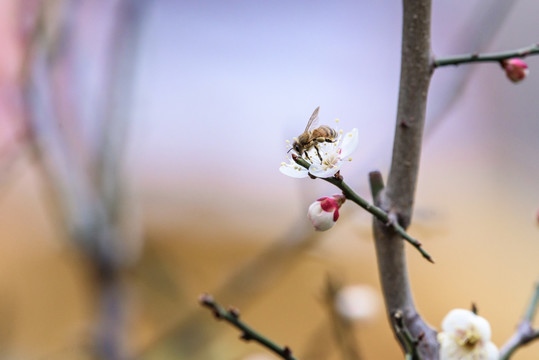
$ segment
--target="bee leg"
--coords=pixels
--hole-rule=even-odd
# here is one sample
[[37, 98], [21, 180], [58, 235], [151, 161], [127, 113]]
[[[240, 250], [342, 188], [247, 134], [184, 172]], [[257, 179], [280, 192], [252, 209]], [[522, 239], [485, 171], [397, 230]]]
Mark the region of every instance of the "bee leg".
[[314, 145], [314, 147], [316, 150], [316, 151], [321, 163], [323, 162], [322, 158], [319, 151], [318, 146]]
[[315, 139], [317, 142], [322, 143], [326, 142], [331, 143], [337, 142], [335, 141], [337, 140], [333, 138], [319, 137]]

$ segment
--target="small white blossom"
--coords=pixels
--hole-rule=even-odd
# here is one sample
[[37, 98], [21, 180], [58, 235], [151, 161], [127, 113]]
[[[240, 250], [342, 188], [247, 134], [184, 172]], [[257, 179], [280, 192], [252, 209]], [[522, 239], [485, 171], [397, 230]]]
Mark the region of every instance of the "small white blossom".
[[355, 321], [368, 320], [375, 316], [379, 310], [380, 304], [379, 296], [373, 288], [367, 285], [351, 285], [341, 288], [335, 297], [335, 307], [339, 314], [347, 319]]
[[304, 178], [308, 176], [308, 170], [305, 168], [296, 163], [292, 158], [287, 157], [288, 161], [288, 163], [282, 162], [280, 168], [279, 167], [280, 172], [288, 176], [296, 178]]
[[491, 335], [491, 329], [487, 320], [482, 317], [475, 314], [471, 311], [462, 309], [454, 309], [446, 315], [442, 323], [442, 331], [438, 335], [438, 340], [440, 344], [440, 360], [498, 360], [498, 348], [490, 341]]
[[299, 178], [307, 177], [309, 173], [317, 177], [326, 178], [335, 175], [341, 168], [343, 163], [352, 160], [350, 156], [356, 149], [358, 145], [358, 130], [355, 128], [343, 136], [341, 135], [333, 142], [325, 142], [317, 143], [309, 149], [303, 154], [303, 158], [308, 161], [311, 165], [308, 170], [297, 164], [294, 160], [290, 158], [288, 163], [282, 162], [279, 170], [284, 174], [292, 177]]

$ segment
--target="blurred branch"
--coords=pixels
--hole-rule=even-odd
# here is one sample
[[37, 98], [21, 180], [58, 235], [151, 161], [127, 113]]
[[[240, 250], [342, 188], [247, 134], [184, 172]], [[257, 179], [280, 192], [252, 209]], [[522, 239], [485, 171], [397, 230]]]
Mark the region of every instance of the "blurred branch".
[[[380, 221], [387, 225], [387, 227], [392, 229], [413, 246], [420, 252], [422, 256], [430, 262], [434, 263], [433, 259], [427, 251], [422, 248], [422, 244], [417, 240], [408, 235], [402, 226], [389, 214], [380, 208], [370, 203], [361, 197], [346, 184], [338, 172], [334, 177], [322, 178], [322, 179], [336, 186], [342, 190], [344, 196], [358, 205], [373, 215]], [[307, 169], [312, 165], [309, 162], [302, 158], [292, 153], [292, 157], [297, 164]], [[375, 188], [377, 192], [381, 190], [380, 184], [371, 184], [371, 188]]]
[[503, 52], [479, 54], [469, 54], [459, 55], [443, 58], [436, 59], [432, 62], [434, 68], [451, 65], [456, 65], [468, 63], [485, 62], [500, 62], [507, 59], [514, 58], [523, 58], [531, 55], [535, 55], [539, 54], [539, 44], [534, 44], [523, 48]]
[[[76, 116], [77, 112], [71, 108], [61, 108], [67, 98], [85, 95], [81, 88], [72, 83], [55, 82], [55, 74], [69, 80], [78, 75], [70, 70], [83, 68], [79, 66], [69, 67], [74, 50], [76, 26], [85, 26], [73, 21], [81, 10], [81, 0], [65, 0], [61, 1], [42, 1], [30, 41], [29, 49], [25, 59], [23, 72], [24, 95], [30, 144], [43, 175], [43, 180], [49, 190], [49, 198], [61, 215], [61, 224], [74, 242], [90, 261], [94, 272], [99, 311], [96, 327], [94, 350], [100, 358], [114, 360], [125, 358], [124, 340], [126, 321], [126, 301], [120, 272], [126, 256], [125, 238], [118, 229], [118, 221], [123, 204], [116, 195], [125, 179], [121, 176], [120, 163], [125, 143], [113, 136], [116, 132], [107, 132], [107, 141], [98, 148], [104, 150], [94, 156], [97, 163], [108, 163], [112, 158], [115, 166], [102, 166], [96, 169], [87, 168], [77, 157], [80, 146], [85, 146], [82, 134], [71, 143], [60, 124], [80, 125], [82, 121]], [[136, 46], [140, 40], [138, 35], [145, 1], [135, 1], [121, 0], [112, 16], [121, 19], [125, 16], [129, 20], [119, 21], [113, 38], [115, 45], [110, 50], [115, 61], [104, 65], [108, 85], [115, 90], [114, 110], [122, 115], [122, 129], [126, 128], [129, 101], [122, 101], [118, 99], [129, 99], [134, 69], [132, 65], [137, 59]], [[93, 183], [90, 174], [107, 179], [106, 184], [114, 184], [114, 191], [103, 191], [103, 186]], [[98, 119], [111, 128], [119, 117], [115, 115]], [[113, 142], [115, 146], [107, 146], [108, 142]]]
[[[297, 222], [284, 236], [262, 251], [256, 257], [242, 265], [230, 276], [224, 282], [213, 294], [224, 302], [233, 303], [237, 306], [245, 309], [253, 301], [254, 297], [269, 288], [294, 266], [298, 265], [298, 257], [316, 245], [321, 237], [320, 233], [312, 231], [312, 226], [306, 220]], [[151, 343], [140, 350], [137, 359], [152, 359], [164, 351], [171, 356], [178, 356], [191, 359], [206, 359], [210, 341], [217, 335], [219, 329], [214, 326], [208, 326], [204, 320], [207, 316], [203, 311], [191, 311], [188, 316], [172, 326]]]
[[531, 299], [522, 320], [518, 326], [516, 331], [513, 335], [500, 350], [500, 360], [508, 360], [516, 350], [534, 340], [539, 339], [539, 329], [533, 329], [533, 321], [536, 314], [539, 303], [539, 281], [537, 281]]
[[343, 286], [336, 279], [328, 275], [324, 294], [325, 296], [325, 301], [330, 317], [331, 322], [333, 326], [333, 332], [334, 338], [341, 352], [341, 360], [361, 360], [362, 358], [354, 334], [353, 322], [339, 313], [336, 308], [336, 296]]
[[[59, 135], [58, 128], [55, 123], [56, 115], [51, 96], [53, 92], [50, 77], [50, 60], [56, 57], [49, 55], [58, 49], [57, 40], [51, 40], [51, 32], [44, 30], [53, 26], [47, 24], [47, 12], [52, 11], [47, 8], [49, 2], [43, 1], [39, 7], [36, 23], [30, 36], [23, 64], [21, 81], [23, 86], [24, 116], [27, 124], [28, 142], [32, 153], [41, 172], [48, 194], [48, 199], [59, 216], [60, 224], [65, 226], [73, 222], [73, 217], [76, 212], [75, 202], [76, 192], [73, 187], [76, 181], [68, 181], [67, 177], [77, 177], [77, 169], [72, 167], [66, 171], [69, 161], [65, 158], [72, 153], [65, 148], [65, 143]], [[54, 32], [54, 38], [58, 37], [58, 32]], [[57, 15], [55, 21], [60, 21]]]
[[238, 310], [232, 308], [226, 311], [218, 304], [213, 299], [210, 295], [202, 295], [200, 298], [201, 305], [210, 309], [218, 320], [224, 320], [240, 330], [242, 333], [240, 339], [247, 341], [254, 341], [260, 344], [286, 360], [297, 360], [292, 354], [290, 348], [286, 346], [282, 347], [278, 345], [269, 339], [262, 335], [239, 319], [240, 314]]
[[[477, 52], [484, 51], [501, 28], [504, 21], [511, 12], [511, 7], [517, 2], [513, 0], [493, 0], [486, 3], [478, 3], [473, 10], [468, 16], [468, 22], [457, 33], [454, 37], [453, 43], [453, 47], [457, 49], [473, 49]], [[425, 128], [425, 139], [428, 139], [440, 123], [444, 120], [445, 116], [453, 107], [464, 93], [465, 88], [475, 67], [466, 67], [461, 69], [445, 81], [443, 88], [436, 94], [436, 101], [429, 102], [428, 116]]]
[[331, 358], [332, 352], [332, 335], [332, 331], [328, 327], [327, 321], [323, 320], [317, 327], [309, 336], [308, 340], [305, 341], [305, 345], [302, 346], [302, 353], [299, 357], [304, 359], [315, 360], [326, 360]]
[[[391, 165], [386, 187], [376, 197], [377, 205], [386, 211], [394, 214], [398, 223], [406, 230], [411, 221], [420, 160], [427, 96], [431, 74], [431, 59], [430, 34], [431, 0], [403, 0], [403, 9], [401, 71], [398, 107]], [[419, 338], [420, 334], [424, 337], [417, 349], [419, 355], [424, 359], [438, 359], [438, 343], [435, 330], [425, 323], [415, 308], [407, 272], [406, 260], [403, 243], [398, 240], [401, 236], [376, 218], [373, 222], [374, 233], [379, 272], [389, 321], [393, 325], [393, 316], [397, 311], [401, 311], [404, 325], [410, 332], [412, 338]], [[406, 347], [393, 328], [395, 334], [406, 352]]]
[[112, 219], [117, 218], [118, 207], [122, 202], [122, 197], [125, 188], [120, 181], [123, 157], [126, 147], [126, 140], [133, 109], [135, 88], [137, 78], [135, 69], [138, 61], [140, 39], [143, 28], [144, 15], [147, 10], [149, 1], [145, 0], [130, 1], [124, 0], [118, 4], [118, 18], [114, 23], [107, 55], [107, 67], [104, 79], [105, 85], [102, 94], [104, 111], [102, 116], [100, 137], [97, 141], [96, 168], [96, 174], [100, 175], [98, 182], [101, 194]]

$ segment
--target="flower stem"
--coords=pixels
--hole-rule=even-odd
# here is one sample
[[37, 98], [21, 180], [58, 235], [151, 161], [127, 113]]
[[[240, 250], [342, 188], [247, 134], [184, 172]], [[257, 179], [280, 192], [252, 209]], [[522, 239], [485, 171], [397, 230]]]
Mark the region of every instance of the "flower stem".
[[524, 316], [524, 319], [530, 322], [530, 323], [533, 322], [537, 309], [539, 302], [539, 281], [537, 281], [535, 285], [535, 289], [532, 297], [529, 304]]
[[523, 58], [532, 55], [539, 54], [539, 44], [534, 44], [532, 45], [518, 49], [509, 51], [483, 54], [466, 54], [437, 59], [433, 60], [433, 66], [434, 68], [451, 65], [457, 65], [466, 63], [483, 62], [498, 62], [512, 58]]
[[240, 320], [239, 315], [239, 311], [236, 309], [232, 309], [226, 310], [216, 303], [211, 295], [203, 294], [199, 300], [201, 305], [208, 308], [213, 311], [214, 314], [217, 319], [226, 321], [241, 331], [242, 331], [241, 338], [246, 341], [252, 340], [260, 344], [278, 355], [285, 360], [299, 360], [292, 355], [292, 352], [288, 346], [281, 347], [259, 333]]
[[[342, 190], [344, 196], [358, 205], [373, 215], [379, 220], [391, 228], [398, 233], [421, 253], [422, 256], [430, 262], [434, 264], [434, 260], [427, 251], [422, 248], [422, 243], [408, 235], [402, 226], [386, 212], [382, 209], [368, 202], [352, 190], [344, 181], [341, 177], [333, 176], [335, 177], [320, 178], [336, 186]], [[308, 169], [311, 164], [301, 157], [296, 156], [292, 158], [296, 161], [297, 164]]]
[[422, 360], [417, 352], [417, 346], [418, 340], [413, 338], [410, 332], [404, 324], [403, 314], [400, 310], [395, 312], [393, 316], [394, 324], [395, 331], [404, 344], [406, 350], [405, 360]]

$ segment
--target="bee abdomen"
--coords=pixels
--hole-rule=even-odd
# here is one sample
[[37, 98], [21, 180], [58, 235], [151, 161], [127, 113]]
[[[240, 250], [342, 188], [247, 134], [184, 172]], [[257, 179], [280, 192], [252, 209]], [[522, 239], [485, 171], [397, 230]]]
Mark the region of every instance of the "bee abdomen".
[[338, 134], [336, 130], [326, 125], [322, 125], [313, 131], [313, 137], [316, 138], [323, 138], [332, 139], [337, 138]]

